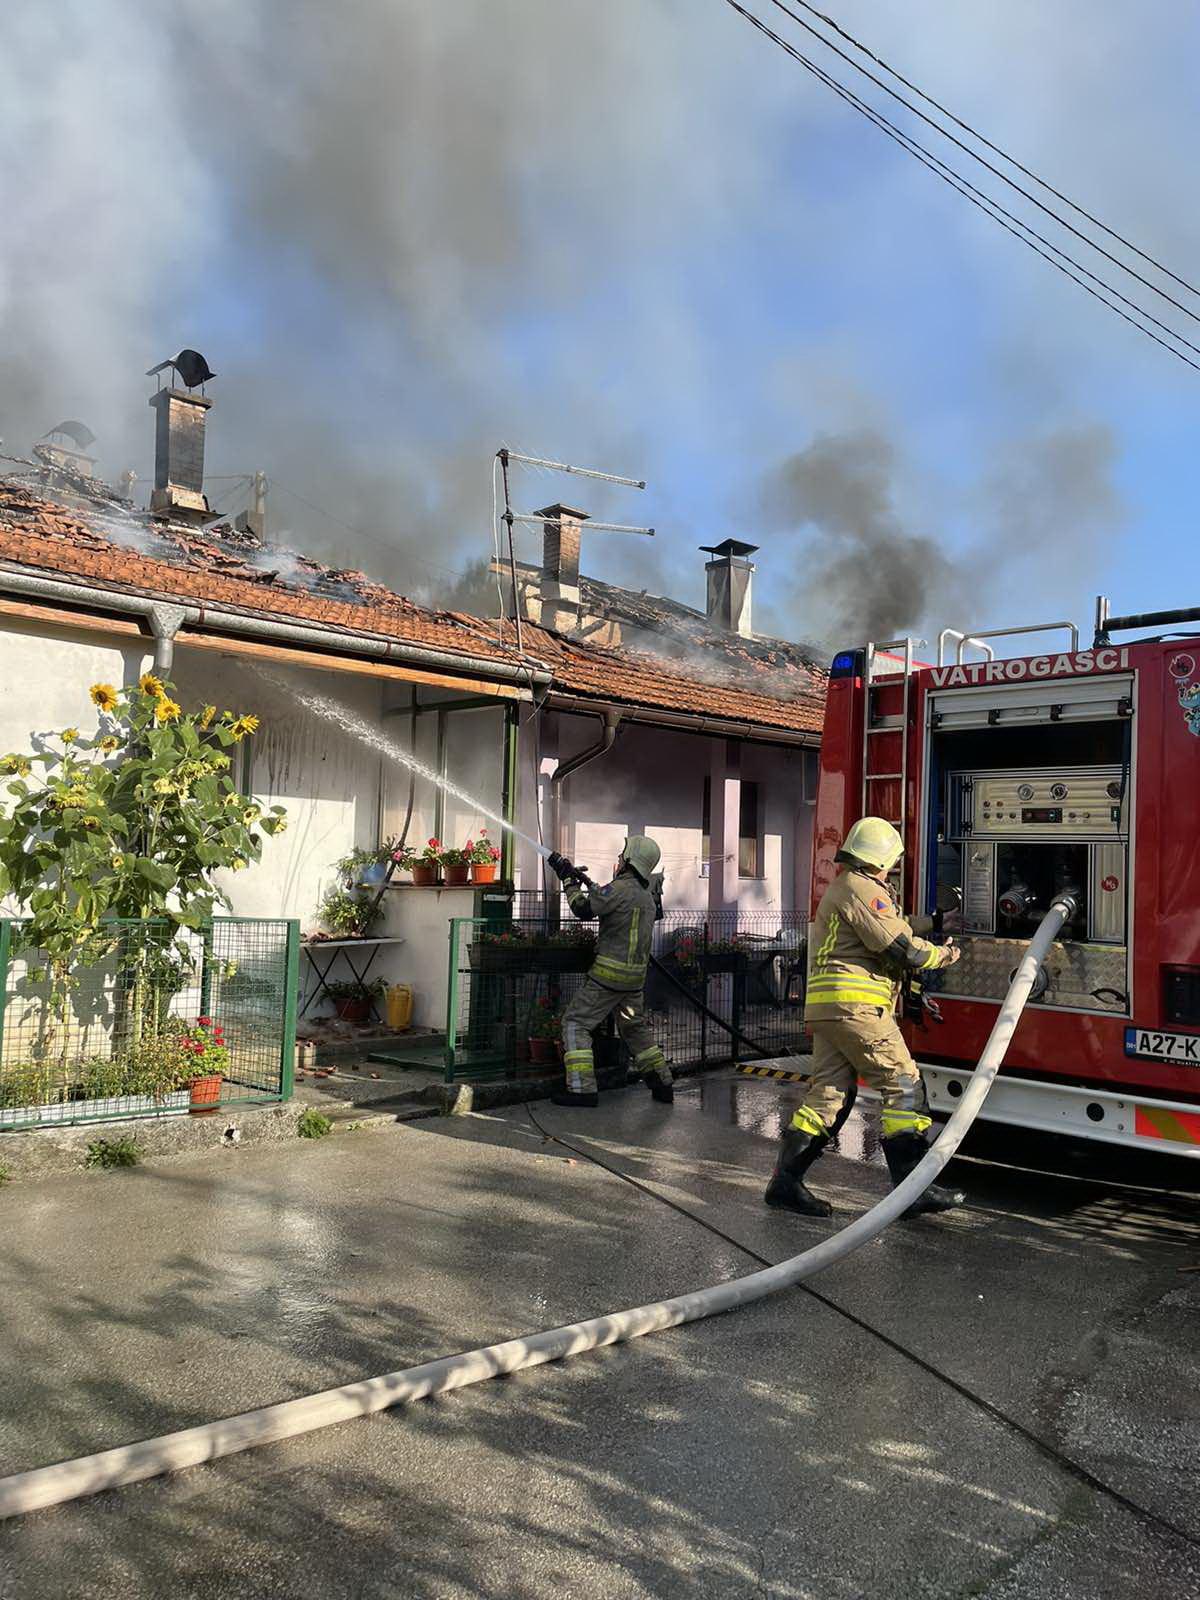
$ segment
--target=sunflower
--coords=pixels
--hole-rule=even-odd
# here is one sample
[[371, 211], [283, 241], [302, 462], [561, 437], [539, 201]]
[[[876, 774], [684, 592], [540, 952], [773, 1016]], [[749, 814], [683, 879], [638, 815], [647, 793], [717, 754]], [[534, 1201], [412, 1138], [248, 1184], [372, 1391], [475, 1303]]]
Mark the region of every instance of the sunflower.
[[170, 779], [165, 777], [161, 777], [155, 780], [152, 787], [155, 793], [164, 794], [168, 794], [172, 793], [174, 789], [174, 785]]
[[62, 730], [60, 737], [65, 744], [75, 743], [79, 736], [79, 729], [72, 727]]
[[205, 706], [202, 711], [198, 720], [198, 725], [201, 730], [207, 730], [211, 723], [216, 712], [216, 707], [210, 704]]
[[234, 872], [246, 869], [248, 862], [243, 858], [238, 857], [233, 859], [231, 863], [231, 868]]
[[156, 722], [160, 724], [169, 723], [177, 721], [181, 714], [181, 708], [179, 704], [164, 695], [156, 699], [153, 715]]
[[146, 673], [139, 679], [139, 687], [142, 693], [156, 699], [161, 699], [165, 694], [165, 687], [163, 681], [153, 673]]
[[113, 711], [117, 707], [119, 696], [115, 687], [106, 683], [98, 683], [91, 686], [89, 692], [92, 703], [102, 711], [108, 713]]
[[31, 763], [28, 758], [16, 755], [7, 755], [0, 762], [0, 772], [10, 775], [29, 776], [32, 770]]
[[261, 720], [254, 714], [243, 714], [235, 719], [231, 725], [230, 730], [235, 740], [239, 741], [244, 737], [257, 731]]
[[108, 735], [98, 740], [98, 748], [103, 752], [110, 753], [119, 748], [120, 742], [118, 738], [112, 735]]

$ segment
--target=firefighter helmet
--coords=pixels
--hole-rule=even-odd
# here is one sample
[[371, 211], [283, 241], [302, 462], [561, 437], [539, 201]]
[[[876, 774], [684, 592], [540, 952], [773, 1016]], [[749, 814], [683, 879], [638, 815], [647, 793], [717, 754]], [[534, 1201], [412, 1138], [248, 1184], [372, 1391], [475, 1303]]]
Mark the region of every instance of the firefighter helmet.
[[890, 822], [878, 817], [868, 816], [859, 820], [850, 828], [836, 857], [838, 861], [850, 860], [864, 864], [872, 869], [890, 872], [904, 852], [904, 846], [900, 835]]
[[645, 836], [629, 836], [626, 841], [621, 858], [622, 865], [627, 865], [644, 883], [648, 884], [661, 859], [661, 851], [656, 842]]

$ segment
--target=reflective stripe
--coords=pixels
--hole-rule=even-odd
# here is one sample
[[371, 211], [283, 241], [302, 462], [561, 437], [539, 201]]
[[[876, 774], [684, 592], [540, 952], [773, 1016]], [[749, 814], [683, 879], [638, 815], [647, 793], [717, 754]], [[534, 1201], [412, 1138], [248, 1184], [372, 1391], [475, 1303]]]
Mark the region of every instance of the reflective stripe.
[[876, 1006], [891, 1007], [894, 995], [893, 985], [885, 980], [873, 980], [865, 976], [847, 975], [843, 977], [829, 977], [809, 982], [806, 991], [806, 1000], [812, 1004], [847, 1003], [863, 1003]]
[[919, 1113], [884, 1108], [881, 1112], [881, 1125], [885, 1136], [902, 1131], [923, 1132], [932, 1125], [932, 1119], [928, 1116]]
[[640, 907], [634, 906], [632, 914], [627, 955], [629, 966], [636, 966], [637, 945], [640, 920]]
[[652, 1045], [634, 1056], [634, 1063], [642, 1063], [651, 1060], [652, 1058], [665, 1059], [662, 1051], [660, 1047], [656, 1045]]
[[817, 951], [815, 967], [819, 969], [831, 956], [836, 943], [840, 920], [840, 915], [835, 909], [830, 915], [828, 933]]
[[590, 976], [602, 981], [606, 979], [633, 988], [641, 987], [645, 979], [647, 963], [641, 962], [625, 962], [602, 955], [596, 958], [590, 970]]
[[587, 1049], [569, 1050], [564, 1052], [564, 1065], [580, 1065], [591, 1062], [593, 1058], [593, 1051], [589, 1048]]
[[939, 947], [935, 946], [931, 946], [930, 951], [918, 970], [924, 970], [937, 965], [940, 953]]
[[814, 1136], [823, 1135], [826, 1131], [825, 1122], [816, 1110], [803, 1104], [797, 1108], [792, 1118], [791, 1127]]

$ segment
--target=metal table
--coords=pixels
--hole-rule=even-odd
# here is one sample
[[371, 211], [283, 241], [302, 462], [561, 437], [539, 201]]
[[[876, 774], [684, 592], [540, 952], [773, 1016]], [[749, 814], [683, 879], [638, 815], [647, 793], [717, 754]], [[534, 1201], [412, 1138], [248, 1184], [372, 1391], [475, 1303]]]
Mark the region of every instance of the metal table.
[[[405, 940], [402, 936], [382, 936], [302, 941], [300, 946], [317, 981], [316, 988], [307, 996], [299, 1014], [305, 1017], [324, 994], [337, 1006], [328, 989], [328, 976], [339, 955], [344, 956], [347, 965], [371, 1005], [372, 1014], [378, 1019], [380, 1014], [367, 991], [366, 980], [383, 946], [404, 944]], [[356, 950], [370, 952], [360, 970], [349, 953]], [[330, 952], [330, 958], [322, 968], [317, 959], [317, 952]]]

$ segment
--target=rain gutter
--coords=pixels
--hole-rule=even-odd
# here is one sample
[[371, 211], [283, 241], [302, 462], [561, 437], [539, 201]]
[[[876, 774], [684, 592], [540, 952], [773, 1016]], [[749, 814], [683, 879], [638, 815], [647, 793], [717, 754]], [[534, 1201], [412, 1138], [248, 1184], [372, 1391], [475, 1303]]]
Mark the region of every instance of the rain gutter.
[[544, 666], [460, 654], [369, 633], [352, 632], [249, 615], [206, 605], [181, 605], [171, 601], [54, 578], [31, 569], [0, 567], [0, 590], [136, 616], [146, 621], [155, 639], [155, 666], [164, 672], [171, 667], [176, 636], [184, 625], [235, 635], [278, 640], [292, 644], [466, 675], [472, 674], [529, 688], [549, 686], [553, 676]]

